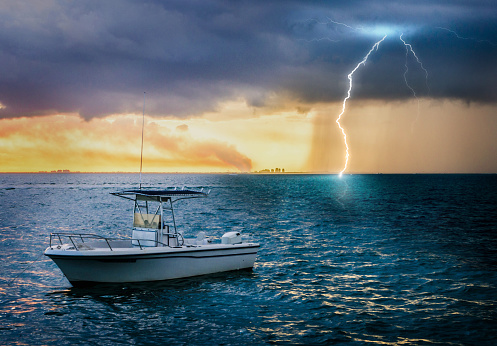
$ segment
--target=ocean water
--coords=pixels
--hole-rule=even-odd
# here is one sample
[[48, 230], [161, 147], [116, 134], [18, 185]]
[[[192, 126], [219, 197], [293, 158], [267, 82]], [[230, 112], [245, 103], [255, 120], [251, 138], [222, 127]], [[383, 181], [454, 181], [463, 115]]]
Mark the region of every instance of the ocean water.
[[152, 344], [185, 345], [238, 345], [299, 344], [314, 345], [353, 344], [456, 345], [496, 345], [497, 338], [497, 175], [344, 175], [341, 179], [334, 175], [258, 175], [146, 174], [143, 179], [148, 187], [199, 186], [211, 189], [210, 198], [181, 202], [176, 213], [179, 230], [193, 237], [200, 229], [217, 238], [227, 231], [241, 231], [262, 245], [253, 271], [233, 272], [157, 283], [102, 285], [90, 288], [73, 288], [53, 262], [41, 254], [47, 248], [50, 231], [93, 232], [107, 236], [129, 236], [132, 207], [128, 202], [108, 193], [137, 187], [137, 174], [0, 174], [0, 344], [39, 345], [143, 345]]

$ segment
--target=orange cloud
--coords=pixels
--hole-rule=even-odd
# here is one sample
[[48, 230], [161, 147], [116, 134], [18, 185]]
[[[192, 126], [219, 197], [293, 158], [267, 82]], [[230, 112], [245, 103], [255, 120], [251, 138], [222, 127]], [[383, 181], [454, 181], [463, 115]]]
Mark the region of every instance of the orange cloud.
[[[44, 117], [8, 119], [0, 120], [0, 171], [8, 172], [23, 171], [48, 171], [58, 169], [69, 169], [73, 171], [135, 171], [139, 170], [141, 131], [141, 118], [134, 116], [113, 116], [102, 119], [94, 119], [88, 122], [74, 115], [56, 115]], [[145, 129], [144, 171], [217, 171], [235, 168], [241, 171], [250, 171], [252, 160], [237, 151], [234, 145], [213, 140], [195, 140], [183, 126], [182, 131], [172, 132], [166, 127], [149, 121]]]
[[152, 123], [147, 126], [147, 134], [146, 139], [159, 151], [159, 155], [171, 156], [184, 162], [188, 162], [190, 166], [200, 164], [215, 167], [234, 167], [243, 172], [249, 172], [252, 167], [252, 161], [246, 156], [238, 152], [234, 145], [212, 139], [208, 140], [204, 139], [200, 140], [193, 137], [188, 133], [188, 128], [185, 124], [177, 127], [178, 131], [175, 133], [168, 132], [164, 135], [164, 129], [160, 128], [157, 124]]

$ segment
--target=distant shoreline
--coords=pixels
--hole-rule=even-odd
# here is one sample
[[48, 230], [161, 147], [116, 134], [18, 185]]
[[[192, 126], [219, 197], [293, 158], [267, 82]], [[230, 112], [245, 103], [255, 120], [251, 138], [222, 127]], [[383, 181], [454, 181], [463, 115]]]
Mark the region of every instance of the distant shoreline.
[[[339, 175], [339, 172], [229, 172], [223, 171], [225, 172], [142, 172], [142, 174], [187, 174], [210, 175], [218, 174], [233, 175], [308, 175]], [[362, 172], [360, 173], [354, 172], [343, 173], [344, 176], [353, 175], [495, 175], [497, 172], [483, 172], [479, 173], [471, 172], [430, 172], [414, 173], [410, 172], [390, 173], [372, 173]], [[138, 172], [127, 172], [123, 171], [107, 172], [83, 172], [79, 171], [59, 172], [40, 171], [36, 172], [0, 172], [0, 174], [48, 174], [52, 175], [91, 174], [141, 174]]]

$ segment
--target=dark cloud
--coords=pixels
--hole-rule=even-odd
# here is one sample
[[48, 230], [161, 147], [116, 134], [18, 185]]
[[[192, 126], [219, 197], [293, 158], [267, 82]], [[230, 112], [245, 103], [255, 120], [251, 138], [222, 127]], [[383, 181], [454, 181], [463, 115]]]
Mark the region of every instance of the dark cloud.
[[437, 98], [454, 98], [472, 102], [495, 102], [497, 98], [497, 26], [497, 5], [489, 1], [393, 1], [236, 1], [85, 1], [58, 1], [0, 2], [0, 117], [10, 117], [77, 112], [87, 119], [122, 112], [141, 112], [143, 91], [147, 91], [147, 114], [185, 116], [214, 109], [220, 101], [242, 96], [253, 107], [263, 106], [268, 94], [290, 95], [304, 102], [329, 101], [342, 99], [348, 86], [346, 77], [385, 31], [390, 35], [354, 78], [354, 98], [400, 100], [413, 96], [404, 81], [405, 47], [397, 37], [403, 32], [405, 40], [412, 45], [429, 74], [427, 87], [424, 73], [410, 55], [408, 81], [419, 95]]

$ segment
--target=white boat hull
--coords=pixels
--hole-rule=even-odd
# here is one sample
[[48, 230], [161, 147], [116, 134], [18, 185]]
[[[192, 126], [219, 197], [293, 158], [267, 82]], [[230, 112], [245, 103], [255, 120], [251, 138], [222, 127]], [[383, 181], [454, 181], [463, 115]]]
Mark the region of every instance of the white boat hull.
[[259, 244], [248, 243], [225, 245], [221, 244], [192, 247], [183, 246], [175, 248], [165, 247], [137, 248], [124, 248], [85, 250], [47, 248], [45, 254], [53, 260], [72, 284], [77, 285], [92, 283], [116, 283], [158, 281], [196, 276], [229, 271], [252, 268], [254, 264], [259, 246]]

